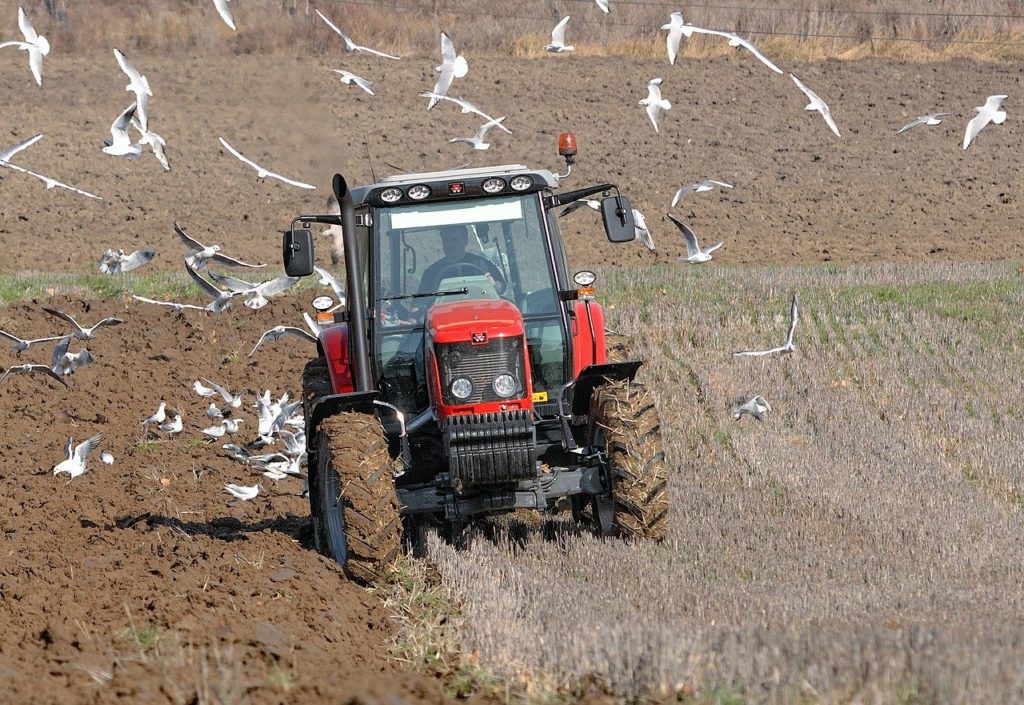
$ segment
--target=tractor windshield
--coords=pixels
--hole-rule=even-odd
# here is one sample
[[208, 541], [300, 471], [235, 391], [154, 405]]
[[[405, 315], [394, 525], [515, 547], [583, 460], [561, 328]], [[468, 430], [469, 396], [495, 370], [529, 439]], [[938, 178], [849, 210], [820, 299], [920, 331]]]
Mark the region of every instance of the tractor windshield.
[[537, 194], [422, 204], [377, 209], [374, 214], [374, 268], [375, 343], [380, 386], [390, 401], [409, 413], [423, 409], [428, 403], [423, 366], [423, 324], [427, 310], [436, 303], [461, 299], [502, 298], [514, 303], [523, 315], [533, 362], [534, 389], [549, 390], [564, 382], [564, 341], [552, 260], [542, 222], [542, 214]]

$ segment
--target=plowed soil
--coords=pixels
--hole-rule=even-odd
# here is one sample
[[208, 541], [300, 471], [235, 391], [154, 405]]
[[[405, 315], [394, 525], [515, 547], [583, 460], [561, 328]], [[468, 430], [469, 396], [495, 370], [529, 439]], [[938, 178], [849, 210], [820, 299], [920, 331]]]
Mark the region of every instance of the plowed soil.
[[[474, 133], [479, 121], [444, 105], [429, 113], [415, 93], [432, 88], [434, 56], [391, 63], [353, 56], [343, 66], [377, 82], [376, 97], [338, 83], [320, 58], [131, 56], [153, 86], [152, 127], [166, 138], [173, 171], [165, 174], [149, 154], [132, 163], [100, 152], [110, 122], [130, 100], [112, 56], [47, 58], [43, 89], [32, 84], [19, 51], [0, 56], [1, 141], [5, 147], [42, 132], [46, 137], [13, 161], [103, 196], [102, 203], [52, 189], [22, 174], [0, 169], [0, 271], [90, 271], [105, 247], [156, 247], [153, 270], [181, 270], [173, 223], [239, 257], [278, 264], [281, 230], [295, 214], [322, 210], [331, 174], [339, 170], [357, 184], [392, 171], [385, 161], [412, 170], [519, 162], [558, 170], [557, 132], [575, 129], [581, 158], [568, 187], [614, 180], [646, 215], [659, 249], [608, 245], [587, 209], [565, 219], [571, 257], [578, 266], [674, 259], [684, 247], [664, 215], [676, 187], [711, 177], [732, 183], [734, 190], [689, 196], [676, 211], [707, 241], [726, 240], [715, 259], [724, 263], [1019, 258], [1021, 254], [1021, 140], [1012, 102], [1006, 125], [987, 127], [969, 151], [959, 149], [966, 118], [991, 93], [1015, 93], [1022, 68], [973, 64], [901, 65], [872, 61], [790, 66], [830, 104], [844, 137], [835, 138], [788, 78], [772, 74], [746, 54], [715, 61], [647, 62], [618, 59], [471, 60], [471, 73], [451, 90], [508, 119], [514, 135], [492, 132], [493, 148], [480, 154], [445, 139]], [[268, 481], [202, 441], [206, 404], [190, 387], [200, 375], [244, 393], [242, 438], [255, 436], [254, 395], [264, 389], [298, 396], [302, 365], [313, 353], [312, 345], [287, 339], [246, 356], [262, 331], [279, 323], [298, 325], [306, 296], [293, 295], [254, 313], [239, 307], [220, 316], [179, 315], [123, 300], [85, 302], [57, 297], [0, 308], [0, 328], [25, 336], [59, 335], [66, 327], [39, 310], [47, 303], [90, 323], [110, 314], [125, 320], [86, 343], [97, 361], [70, 377], [68, 390], [40, 376], [13, 375], [0, 386], [0, 524], [3, 534], [0, 580], [0, 687], [7, 702], [320, 702], [441, 700], [438, 684], [406, 674], [387, 655], [389, 617], [375, 596], [351, 584], [309, 545], [308, 505], [296, 480]], [[98, 433], [116, 461], [104, 466], [95, 452], [86, 474], [71, 481], [51, 474], [70, 435], [79, 441]], [[218, 135], [272, 170], [319, 186], [314, 192], [262, 180], [219, 147]], [[176, 437], [147, 433], [140, 424], [163, 400], [185, 416], [185, 431]], [[656, 75], [673, 104], [656, 135], [638, 102]], [[939, 109], [959, 113], [939, 126], [893, 136], [897, 128], [918, 114]], [[260, 482], [265, 490], [252, 502], [231, 502], [222, 485]], [[21, 361], [48, 362], [49, 348], [27, 351]], [[17, 364], [4, 349], [0, 365]]]

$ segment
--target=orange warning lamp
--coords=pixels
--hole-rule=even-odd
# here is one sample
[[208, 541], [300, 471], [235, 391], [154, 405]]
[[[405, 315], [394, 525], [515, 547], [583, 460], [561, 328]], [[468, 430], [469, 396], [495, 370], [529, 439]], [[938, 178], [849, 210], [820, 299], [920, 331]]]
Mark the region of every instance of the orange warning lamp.
[[572, 165], [575, 161], [575, 157], [577, 153], [577, 143], [575, 133], [571, 132], [562, 132], [559, 136], [558, 149], [560, 156], [564, 157], [567, 165]]

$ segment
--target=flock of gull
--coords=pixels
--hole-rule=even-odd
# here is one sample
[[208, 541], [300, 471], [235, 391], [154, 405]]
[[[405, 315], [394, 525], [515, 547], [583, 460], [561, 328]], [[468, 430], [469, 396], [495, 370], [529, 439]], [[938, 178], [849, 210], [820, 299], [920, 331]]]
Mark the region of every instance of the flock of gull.
[[[177, 315], [188, 309], [220, 314], [239, 298], [247, 308], [257, 309], [295, 284], [297, 279], [285, 276], [263, 281], [250, 281], [208, 269], [208, 265], [252, 269], [264, 268], [224, 254], [218, 245], [205, 245], [174, 224], [177, 239], [185, 246], [184, 266], [188, 276], [210, 300], [204, 305], [157, 300], [135, 295], [138, 302], [170, 308]], [[287, 394], [273, 402], [269, 390], [254, 403], [259, 418], [257, 439], [251, 443], [223, 445], [235, 459], [261, 468], [270, 479], [301, 475], [298, 469], [306, 454], [302, 431], [289, 431], [285, 426], [301, 427], [300, 402], [287, 402]], [[102, 150], [104, 154], [135, 160], [148, 148], [166, 171], [172, 168], [165, 152], [166, 140], [151, 129], [150, 99], [154, 96], [149, 81], [120, 49], [112, 49], [116, 63], [128, 80], [125, 90], [132, 95], [132, 102], [117, 112]], [[0, 377], [0, 385], [12, 374], [41, 374], [67, 386], [66, 377], [94, 361], [89, 349], [69, 350], [73, 340], [93, 340], [99, 328], [123, 323], [119, 318], [106, 318], [86, 328], [68, 314], [49, 308], [44, 311], [71, 326], [70, 332], [37, 339], [24, 339], [2, 330], [0, 336], [17, 355], [44, 343], [54, 343], [50, 364], [28, 363], [8, 367]], [[495, 128], [512, 135], [504, 116], [493, 117], [463, 97], [448, 96], [455, 81], [468, 75], [469, 63], [446, 32], [441, 32], [438, 73], [433, 89], [419, 93], [431, 111], [442, 102], [483, 120], [474, 135], [450, 137], [447, 142], [465, 144], [479, 152], [490, 148], [488, 137]], [[733, 47], [746, 51], [775, 75], [786, 73], [747, 39], [735, 33], [699, 27], [686, 22], [681, 12], [673, 12], [664, 26], [669, 65], [676, 63], [682, 41], [696, 34], [719, 37]], [[212, 402], [207, 412], [213, 424], [201, 431], [209, 441], [238, 432], [242, 419], [232, 415], [241, 408], [241, 397], [205, 379], [194, 384], [196, 393], [205, 397], [220, 395], [231, 409], [224, 413]], [[18, 26], [23, 39], [0, 42], [0, 49], [11, 46], [27, 53], [32, 79], [42, 87], [44, 59], [52, 50], [47, 39], [36, 32], [23, 8], [18, 8]], [[44, 181], [47, 189], [62, 188], [95, 200], [101, 197], [13, 163], [12, 158], [44, 138], [37, 134], [0, 152], [0, 166]], [[962, 146], [965, 151], [988, 124], [1003, 124], [1007, 114], [1000, 108], [1007, 95], [990, 95], [966, 125]], [[154, 260], [156, 249], [148, 248], [129, 253], [109, 248], [99, 258], [99, 271], [113, 275], [132, 271]], [[658, 76], [647, 81], [647, 96], [638, 101], [656, 133], [661, 133], [663, 115], [673, 107], [662, 94], [665, 82]], [[67, 473], [73, 478], [84, 472], [87, 457], [101, 442], [98, 435], [76, 445], [69, 438], [62, 461], [53, 467], [54, 474]], [[666, 215], [682, 235], [687, 253], [679, 259], [692, 264], [707, 263], [723, 242], [702, 248], [692, 227], [670, 214]], [[308, 314], [304, 314], [306, 328], [278, 325], [264, 332], [249, 354], [254, 354], [264, 343], [292, 337], [315, 342], [320, 328]], [[225, 151], [255, 171], [258, 179], [272, 178], [296, 188], [315, 189], [314, 185], [276, 173], [239, 152], [223, 137], [218, 138]], [[169, 416], [162, 401], [156, 413], [142, 422], [144, 430], [175, 436], [185, 427], [180, 411]], [[805, 110], [818, 112], [831, 132], [842, 137], [828, 104], [792, 72], [792, 83], [809, 99]], [[354, 42], [333, 20], [317, 9], [315, 14], [341, 39], [347, 52], [363, 52], [389, 61], [402, 58]], [[733, 353], [740, 357], [760, 357], [794, 352], [793, 338], [797, 322], [797, 297], [794, 293], [790, 309], [790, 326], [786, 342], [779, 347]], [[734, 188], [722, 180], [710, 178], [678, 189], [671, 202], [673, 209], [688, 195]], [[544, 50], [562, 55], [576, 49], [565, 41], [571, 17], [565, 16], [556, 25]], [[373, 81], [343, 69], [331, 69], [343, 83], [375, 96]], [[733, 412], [736, 420], [746, 413], [759, 420], [772, 408], [758, 395]], [[897, 136], [919, 126], [938, 126], [951, 112], [926, 113], [898, 129]], [[633, 209], [637, 238], [652, 251], [656, 247], [643, 215]], [[227, 484], [225, 490], [242, 501], [257, 496], [261, 485], [245, 486]], [[325, 270], [316, 268], [322, 285], [330, 287], [343, 305], [344, 287]], [[227, 27], [237, 30], [226, 0], [212, 0]], [[581, 200], [560, 211], [562, 217], [580, 208], [600, 209], [597, 200]], [[283, 442], [285, 451], [254, 455], [255, 448]], [[610, 13], [608, 0], [594, 0], [601, 12]], [[111, 453], [103, 452], [103, 462], [114, 462]]]

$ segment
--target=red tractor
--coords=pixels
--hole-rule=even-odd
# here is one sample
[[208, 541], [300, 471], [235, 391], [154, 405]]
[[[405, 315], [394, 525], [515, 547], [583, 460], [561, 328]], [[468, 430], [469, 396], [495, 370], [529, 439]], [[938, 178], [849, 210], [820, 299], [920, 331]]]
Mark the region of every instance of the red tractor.
[[668, 503], [659, 418], [648, 391], [634, 380], [640, 361], [608, 360], [602, 307], [593, 300], [595, 274], [581, 270], [571, 278], [553, 208], [601, 193], [602, 220], [610, 242], [628, 242], [635, 238], [631, 205], [612, 183], [555, 194], [555, 189], [571, 170], [576, 142], [567, 132], [559, 142], [569, 168], [565, 175], [513, 165], [391, 176], [369, 186], [350, 188], [339, 174], [332, 183], [342, 214], [298, 216], [284, 237], [283, 254], [287, 274], [300, 277], [313, 271], [312, 222], [342, 226], [344, 247], [346, 307], [330, 315], [331, 300], [315, 302], [322, 325], [317, 358], [307, 364], [303, 378], [311, 508], [316, 546], [357, 579], [371, 583], [384, 575], [401, 549], [403, 533], [432, 523], [453, 534], [474, 517], [520, 509], [547, 511], [570, 504], [574, 516], [604, 534], [659, 540], [665, 535]]

